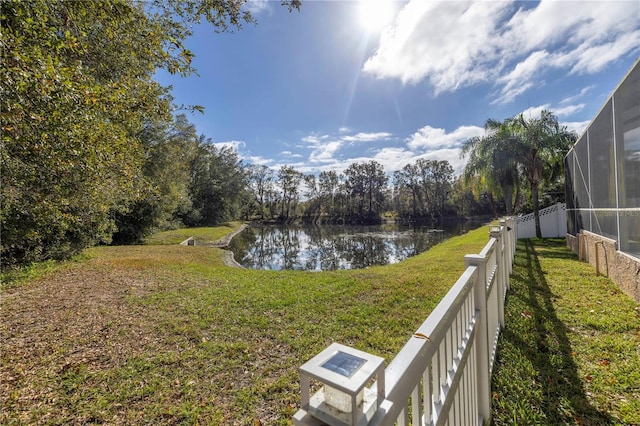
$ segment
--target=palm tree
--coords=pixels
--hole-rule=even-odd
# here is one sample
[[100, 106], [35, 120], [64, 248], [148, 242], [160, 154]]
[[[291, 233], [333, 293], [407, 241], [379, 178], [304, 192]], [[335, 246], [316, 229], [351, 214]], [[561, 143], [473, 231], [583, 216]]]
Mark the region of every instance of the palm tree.
[[466, 184], [476, 176], [480, 177], [476, 181], [486, 185], [488, 195], [495, 215], [494, 196], [500, 195], [504, 197], [507, 216], [513, 214], [514, 208], [513, 198], [514, 188], [516, 192], [516, 200], [518, 199], [520, 176], [518, 165], [518, 161], [520, 145], [518, 140], [514, 135], [510, 126], [498, 120], [490, 119], [485, 122], [485, 136], [471, 138], [464, 143], [461, 150], [461, 157], [469, 156], [463, 175]]
[[566, 126], [560, 126], [556, 117], [550, 111], [544, 110], [540, 114], [540, 118], [531, 118], [527, 119], [521, 114], [505, 121], [504, 125], [509, 133], [513, 135], [516, 142], [519, 163], [527, 180], [530, 184], [536, 232], [536, 237], [541, 238], [541, 231], [539, 213], [539, 187], [545, 177], [556, 171], [564, 156], [576, 140], [576, 134], [567, 130]]

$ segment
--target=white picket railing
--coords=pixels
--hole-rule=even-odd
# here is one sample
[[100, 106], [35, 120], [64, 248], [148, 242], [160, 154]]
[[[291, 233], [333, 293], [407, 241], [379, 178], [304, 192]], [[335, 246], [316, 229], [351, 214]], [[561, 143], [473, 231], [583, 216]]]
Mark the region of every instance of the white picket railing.
[[[385, 369], [385, 399], [378, 404], [378, 409], [367, 425], [462, 425], [481, 424], [490, 418], [490, 382], [500, 330], [504, 325], [504, 302], [515, 252], [516, 237], [513, 217], [500, 221], [500, 226], [490, 227], [490, 240], [479, 254], [465, 256], [466, 269], [450, 290], [397, 355]], [[321, 424], [302, 408], [294, 418], [295, 425], [312, 425]]]

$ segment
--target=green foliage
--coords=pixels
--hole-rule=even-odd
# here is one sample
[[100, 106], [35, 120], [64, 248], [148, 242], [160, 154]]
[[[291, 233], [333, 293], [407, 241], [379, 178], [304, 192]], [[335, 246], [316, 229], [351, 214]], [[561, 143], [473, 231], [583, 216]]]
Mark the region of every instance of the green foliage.
[[455, 208], [459, 217], [479, 216], [489, 216], [492, 212], [488, 196], [484, 193], [480, 193], [474, 192], [475, 188], [475, 185], [465, 183], [463, 178], [457, 178], [454, 182], [452, 186], [451, 201]]
[[252, 204], [256, 207], [254, 209], [259, 219], [273, 218], [273, 208], [275, 195], [274, 184], [275, 175], [273, 171], [266, 166], [249, 165], [247, 169], [249, 188], [253, 196]]
[[485, 136], [471, 138], [462, 145], [461, 155], [468, 158], [463, 175], [466, 184], [472, 183], [476, 188], [476, 192], [487, 192], [496, 198], [501, 197], [505, 200], [506, 214], [511, 215], [514, 211], [514, 189], [519, 189], [521, 176], [518, 166], [519, 146], [513, 135], [505, 124], [497, 120], [489, 119], [485, 124]]
[[382, 165], [374, 160], [363, 163], [353, 163], [344, 172], [346, 180], [345, 185], [346, 193], [349, 201], [346, 213], [348, 217], [353, 217], [370, 222], [374, 222], [379, 221], [383, 210], [385, 194], [385, 189], [388, 179], [384, 172]]
[[462, 147], [462, 156], [469, 156], [465, 169], [464, 176], [466, 184], [473, 183], [477, 192], [485, 192], [490, 195], [492, 202], [494, 198], [502, 197], [505, 203], [506, 213], [510, 214], [516, 210], [521, 197], [520, 191], [521, 181], [529, 182], [531, 201], [535, 216], [537, 234], [540, 238], [539, 216], [540, 186], [545, 184], [550, 190], [562, 185], [563, 171], [562, 159], [576, 139], [575, 133], [567, 130], [565, 126], [560, 126], [557, 119], [550, 111], [542, 110], [539, 118], [526, 118], [521, 114], [503, 121], [488, 119], [485, 125], [485, 136], [469, 139]]
[[453, 188], [453, 169], [448, 161], [418, 159], [415, 163], [406, 165], [400, 170], [394, 173], [395, 206], [400, 216], [405, 218], [414, 219], [429, 217], [433, 220], [437, 216], [441, 221], [445, 214], [449, 213], [450, 195]]
[[303, 177], [302, 173], [301, 173], [290, 166], [282, 166], [279, 170], [277, 175], [279, 186], [281, 190], [281, 202], [280, 219], [287, 222], [291, 217], [296, 215], [296, 209], [299, 202], [299, 186]]
[[569, 132], [565, 126], [560, 126], [558, 120], [551, 112], [544, 110], [540, 114], [540, 118], [531, 118], [527, 119], [521, 114], [505, 122], [517, 142], [519, 154], [518, 159], [523, 173], [530, 185], [536, 231], [536, 237], [541, 238], [541, 231], [539, 213], [539, 189], [541, 184], [563, 178], [563, 159], [577, 138], [576, 132]]
[[183, 219], [187, 226], [214, 226], [231, 219], [236, 219], [240, 217], [242, 196], [247, 190], [247, 176], [237, 153], [233, 148], [225, 146], [219, 148], [212, 144], [212, 140], [206, 140], [201, 136], [197, 152], [191, 164], [191, 178], [189, 190], [191, 195], [193, 206]]
[[[2, 224], [2, 265], [27, 264], [34, 261], [65, 258], [90, 245], [110, 242], [114, 233], [116, 242], [135, 242], [155, 227], [166, 225], [192, 209], [187, 191], [195, 130], [182, 118], [178, 118], [173, 129], [169, 88], [162, 87], [152, 79], [157, 69], [185, 75], [191, 73], [193, 54], [184, 45], [192, 24], [204, 20], [212, 24], [215, 31], [229, 31], [255, 21], [240, 0], [155, 0], [150, 2], [133, 0], [89, 1], [7, 0], [0, 2], [0, 64], [0, 107], [2, 134], [0, 149], [1, 186], [0, 220]], [[236, 214], [227, 199], [220, 217]], [[300, 8], [299, 0], [283, 1], [291, 10]], [[203, 219], [213, 223], [218, 220], [209, 211]]]
[[188, 213], [192, 206], [188, 185], [191, 178], [191, 164], [196, 157], [199, 145], [194, 125], [190, 124], [184, 115], [178, 115], [173, 123], [158, 122], [146, 124], [139, 136], [145, 155], [144, 163], [142, 167], [143, 181], [133, 200], [126, 206], [126, 210], [113, 212], [117, 230], [112, 239], [115, 244], [138, 243], [147, 235], [159, 229], [173, 228], [182, 224], [179, 217]]
[[8, 263], [62, 258], [92, 244], [110, 241], [115, 226], [109, 214], [133, 196], [142, 160], [138, 141], [134, 136], [145, 116], [165, 116], [169, 110], [166, 91], [150, 79], [155, 66], [154, 55], [161, 47], [161, 39], [144, 33], [151, 31], [141, 9], [124, 2], [112, 2], [102, 5], [95, 2], [64, 2], [32, 1], [28, 2], [2, 2], [2, 64], [0, 86], [3, 135], [0, 158], [2, 163], [2, 257]]

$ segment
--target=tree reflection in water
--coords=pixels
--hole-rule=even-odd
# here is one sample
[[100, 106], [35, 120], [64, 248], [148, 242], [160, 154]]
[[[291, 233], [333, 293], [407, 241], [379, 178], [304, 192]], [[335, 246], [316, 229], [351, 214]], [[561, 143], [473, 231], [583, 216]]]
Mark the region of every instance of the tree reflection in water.
[[246, 268], [255, 269], [277, 270], [284, 269], [317, 271], [364, 268], [368, 266], [395, 263], [425, 251], [435, 244], [461, 232], [462, 225], [458, 224], [451, 228], [443, 231], [435, 231], [426, 227], [413, 227], [396, 224], [384, 224], [375, 226], [308, 225], [291, 225], [287, 226], [271, 225], [252, 225], [234, 237], [227, 249], [233, 251], [236, 261]]

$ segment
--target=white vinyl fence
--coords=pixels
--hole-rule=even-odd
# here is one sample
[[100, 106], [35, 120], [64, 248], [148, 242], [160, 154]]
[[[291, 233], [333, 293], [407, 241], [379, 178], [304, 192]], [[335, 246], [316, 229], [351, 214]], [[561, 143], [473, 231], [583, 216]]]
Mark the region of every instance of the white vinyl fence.
[[[556, 204], [540, 210], [539, 212], [542, 238], [565, 238], [567, 231], [567, 220], [566, 205], [563, 203], [556, 203]], [[530, 213], [525, 215], [521, 215], [516, 218], [517, 234], [517, 238], [536, 238], [534, 214]]]
[[[500, 226], [490, 227], [489, 241], [479, 254], [464, 256], [466, 269], [451, 289], [396, 356], [384, 370], [384, 398], [380, 397], [375, 413], [358, 423], [370, 425], [482, 425], [484, 421], [490, 419], [490, 383], [499, 333], [504, 324], [504, 302], [509, 283], [516, 242], [514, 218], [500, 220]], [[323, 424], [307, 412], [308, 407], [302, 407], [294, 417], [294, 425], [314, 425]]]

